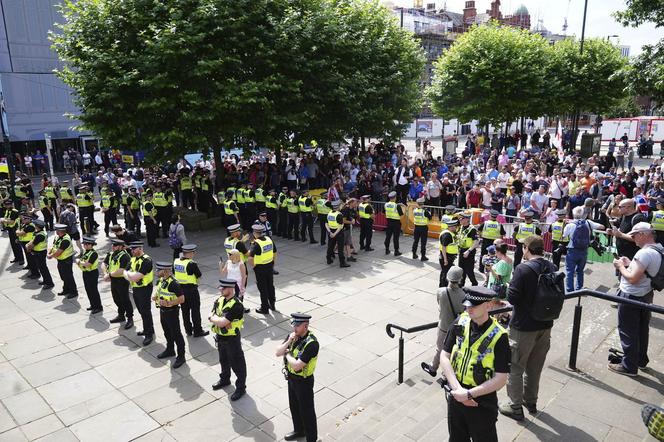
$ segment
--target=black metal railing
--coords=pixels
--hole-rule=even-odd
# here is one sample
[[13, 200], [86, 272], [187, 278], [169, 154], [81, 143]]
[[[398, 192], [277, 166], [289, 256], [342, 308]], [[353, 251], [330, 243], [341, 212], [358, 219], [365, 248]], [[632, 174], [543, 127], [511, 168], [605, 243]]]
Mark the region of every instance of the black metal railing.
[[[586, 296], [623, 304], [627, 304], [645, 310], [655, 313], [664, 314], [664, 306], [645, 303], [636, 300], [620, 297], [606, 293], [588, 289], [576, 290], [565, 294], [565, 300], [577, 298], [577, 304], [575, 305], [572, 334], [568, 364], [568, 369], [574, 371], [578, 370], [576, 366], [581, 322], [582, 311], [581, 298]], [[386, 326], [386, 333], [391, 338], [396, 337], [392, 329], [400, 331], [399, 341], [398, 372], [398, 382], [400, 385], [403, 381], [404, 349], [404, 343], [403, 334], [408, 332], [408, 334], [436, 328], [438, 324], [438, 321], [408, 328], [395, 324], [388, 323]], [[490, 311], [490, 315], [494, 315], [511, 311], [514, 307], [510, 306]]]

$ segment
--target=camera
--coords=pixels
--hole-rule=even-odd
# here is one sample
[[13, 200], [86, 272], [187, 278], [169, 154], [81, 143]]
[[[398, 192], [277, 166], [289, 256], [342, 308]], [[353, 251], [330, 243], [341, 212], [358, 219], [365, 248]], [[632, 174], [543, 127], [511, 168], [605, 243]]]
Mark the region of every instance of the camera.
[[603, 254], [607, 251], [607, 247], [601, 244], [599, 240], [599, 238], [595, 238], [591, 241], [590, 246], [598, 255], [602, 255]]
[[621, 364], [624, 356], [623, 352], [619, 350], [614, 348], [610, 348], [609, 351], [608, 359], [609, 363], [614, 364]]

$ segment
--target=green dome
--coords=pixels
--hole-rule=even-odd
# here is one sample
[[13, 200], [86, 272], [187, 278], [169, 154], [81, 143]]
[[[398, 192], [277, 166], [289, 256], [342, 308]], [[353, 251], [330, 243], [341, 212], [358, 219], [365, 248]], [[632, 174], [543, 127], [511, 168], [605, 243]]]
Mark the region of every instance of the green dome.
[[522, 4], [522, 5], [517, 8], [514, 13], [514, 15], [519, 16], [524, 16], [529, 15], [529, 12], [526, 6]]

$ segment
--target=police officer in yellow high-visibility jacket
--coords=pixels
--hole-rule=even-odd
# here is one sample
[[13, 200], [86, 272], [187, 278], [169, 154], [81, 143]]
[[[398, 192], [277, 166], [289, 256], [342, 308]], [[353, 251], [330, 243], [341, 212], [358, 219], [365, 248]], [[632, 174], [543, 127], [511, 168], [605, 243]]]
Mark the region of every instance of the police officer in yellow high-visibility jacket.
[[[181, 332], [179, 320], [179, 306], [185, 302], [184, 295], [181, 286], [173, 275], [170, 262], [156, 262], [155, 267], [158, 279], [156, 287], [156, 292], [152, 298], [156, 306], [160, 313], [160, 320], [166, 341], [166, 348], [161, 353], [157, 355], [157, 359], [162, 359], [175, 356], [176, 358], [172, 365], [172, 369], [177, 369], [185, 363], [185, 343], [184, 338]], [[177, 347], [177, 356], [176, 356], [175, 347]]]
[[361, 195], [361, 201], [358, 207], [360, 227], [360, 235], [359, 242], [361, 250], [370, 251], [374, 250], [371, 246], [373, 231], [373, 224], [375, 215], [373, 207], [370, 202], [371, 196], [369, 195]]
[[568, 240], [570, 239], [562, 235], [565, 227], [565, 221], [566, 211], [563, 209], [556, 210], [557, 220], [550, 225], [549, 229], [552, 239], [552, 261], [557, 268], [560, 268], [561, 255], [566, 254]]
[[414, 236], [412, 250], [413, 259], [418, 259], [417, 250], [418, 246], [421, 242], [421, 261], [428, 261], [426, 255], [426, 251], [428, 232], [428, 224], [432, 217], [431, 212], [423, 207], [424, 206], [425, 198], [421, 197], [416, 200], [418, 206], [413, 210], [414, 230]]
[[252, 226], [254, 240], [249, 252], [249, 267], [254, 269], [256, 280], [256, 284], [260, 294], [261, 304], [260, 308], [255, 310], [257, 313], [268, 314], [270, 309], [276, 312], [276, 301], [273, 270], [277, 255], [277, 249], [271, 238], [265, 235], [265, 229], [263, 225], [257, 224]]
[[39, 272], [34, 257], [26, 248], [27, 244], [34, 238], [35, 227], [32, 223], [34, 217], [29, 213], [23, 211], [20, 215], [20, 220], [18, 228], [16, 232], [18, 240], [25, 255], [26, 261], [26, 267], [29, 271], [28, 278], [33, 279], [37, 279], [39, 276]]
[[340, 204], [340, 200], [331, 201], [331, 211], [327, 214], [326, 231], [328, 235], [328, 240], [326, 258], [328, 265], [333, 263], [335, 245], [338, 253], [340, 268], [350, 267], [350, 265], [346, 263], [344, 251], [344, 217], [339, 210]]
[[47, 256], [48, 259], [56, 258], [57, 262], [57, 267], [59, 275], [63, 283], [63, 290], [57, 295], [62, 296], [66, 296], [67, 299], [72, 299], [78, 296], [77, 288], [72, 269], [74, 252], [72, 244], [72, 240], [67, 233], [67, 225], [63, 224], [56, 224], [54, 227], [56, 232], [56, 236], [51, 249]]
[[522, 244], [526, 238], [532, 235], [541, 235], [541, 229], [533, 221], [534, 212], [530, 211], [523, 212], [524, 221], [515, 226], [513, 237], [517, 242], [515, 251], [513, 268], [516, 268], [520, 264], [523, 257], [523, 251]]
[[459, 216], [459, 227], [457, 235], [457, 240], [459, 247], [458, 264], [463, 270], [463, 277], [461, 283], [462, 288], [465, 284], [466, 277], [468, 277], [473, 286], [479, 285], [474, 272], [474, 266], [476, 251], [479, 246], [479, 242], [477, 230], [470, 222], [471, 214], [468, 212], [462, 212]]
[[294, 430], [284, 436], [284, 440], [291, 441], [305, 437], [307, 442], [315, 442], [317, 438], [317, 425], [314, 400], [314, 376], [319, 350], [319, 344], [316, 338], [309, 330], [310, 315], [302, 313], [292, 313], [291, 325], [293, 330], [285, 341], [277, 348], [276, 357], [283, 357], [284, 365], [284, 372], [288, 381], [289, 406]]
[[497, 219], [499, 212], [493, 209], [489, 211], [491, 219], [486, 221], [480, 225], [477, 229], [482, 239], [480, 257], [478, 266], [480, 273], [484, 273], [484, 267], [482, 264], [482, 260], [486, 253], [488, 247], [492, 245], [496, 239], [504, 237], [506, 233], [504, 227]]
[[19, 220], [19, 212], [14, 207], [14, 203], [12, 199], [6, 199], [3, 203], [2, 217], [0, 219], [0, 223], [2, 227], [8, 234], [13, 254], [14, 259], [9, 262], [21, 265], [25, 263], [23, 251], [17, 237], [16, 232], [18, 228]]
[[195, 244], [187, 244], [182, 246], [182, 257], [175, 259], [173, 263], [174, 277], [182, 288], [184, 299], [184, 303], [182, 303], [182, 310], [183, 324], [187, 335], [198, 337], [206, 336], [210, 332], [202, 330], [200, 311], [200, 296], [198, 288], [198, 281], [202, 274], [197, 263], [193, 260], [197, 247]]
[[149, 345], [154, 340], [154, 328], [151, 310], [151, 301], [153, 286], [154, 272], [152, 259], [143, 251], [143, 241], [137, 241], [129, 244], [131, 251], [132, 257], [129, 264], [130, 269], [123, 272], [125, 278], [129, 281], [132, 288], [134, 303], [140, 314], [143, 322], [143, 331], [136, 333], [140, 336], [144, 336], [143, 346]]
[[277, 226], [275, 226], [275, 231], [278, 232], [278, 235], [284, 238], [287, 238], [288, 232], [288, 187], [283, 187], [277, 198], [278, 212], [279, 213]]
[[144, 202], [141, 209], [146, 229], [146, 237], [149, 247], [159, 247], [157, 240], [158, 235], [157, 222], [157, 210], [153, 202], [153, 196], [152, 191], [149, 189], [143, 193]]
[[301, 221], [300, 234], [302, 243], [307, 241], [307, 232], [308, 232], [310, 243], [318, 243], [314, 238], [313, 231], [313, 210], [314, 206], [312, 198], [309, 195], [309, 190], [304, 189], [301, 196], [297, 199], [298, 206], [301, 216]]
[[83, 237], [82, 242], [85, 251], [75, 262], [82, 272], [84, 287], [91, 306], [87, 309], [92, 314], [96, 314], [102, 312], [103, 308], [98, 288], [99, 272], [98, 266], [99, 262], [99, 258], [98, 254], [94, 249], [96, 242], [92, 237]]
[[664, 245], [664, 198], [660, 196], [657, 200], [656, 207], [657, 210], [652, 212], [650, 220], [650, 223], [655, 231], [656, 235], [656, 240], [659, 244]]
[[78, 207], [82, 234], [85, 235], [91, 235], [92, 233], [94, 222], [94, 198], [87, 185], [81, 185], [76, 196], [76, 203]]
[[52, 288], [54, 285], [51, 275], [46, 263], [46, 259], [48, 244], [48, 238], [45, 229], [46, 224], [43, 220], [36, 219], [32, 222], [35, 227], [35, 233], [33, 239], [27, 244], [26, 248], [33, 256], [39, 272], [43, 280], [38, 284], [42, 285], [42, 289], [45, 290]]
[[401, 233], [401, 217], [404, 213], [403, 205], [396, 202], [397, 194], [394, 190], [388, 194], [389, 201], [385, 205], [385, 213], [387, 220], [386, 237], [384, 242], [386, 255], [390, 254], [390, 239], [393, 239], [394, 251], [394, 256], [399, 256], [402, 254], [399, 250], [399, 237]]
[[271, 189], [265, 199], [264, 205], [268, 220], [272, 226], [274, 236], [278, 234], [278, 219], [277, 215], [278, 207], [278, 203], [275, 190]]
[[221, 294], [214, 304], [209, 320], [212, 324], [212, 329], [217, 347], [221, 371], [218, 382], [212, 385], [212, 390], [218, 390], [231, 384], [231, 370], [236, 376], [235, 390], [230, 397], [231, 402], [237, 400], [246, 393], [246, 380], [247, 374], [245, 358], [241, 343], [241, 332], [244, 322], [244, 307], [239, 299], [235, 295], [235, 289], [236, 281], [229, 279], [221, 279], [219, 287]]
[[288, 221], [287, 238], [290, 239], [299, 240], [299, 207], [297, 195], [296, 190], [291, 190], [290, 195], [286, 200], [288, 215]]
[[321, 230], [320, 237], [320, 245], [323, 246], [326, 244], [326, 240], [328, 235], [326, 228], [327, 220], [327, 215], [331, 212], [332, 208], [331, 202], [330, 202], [323, 197], [320, 197], [316, 202], [316, 209], [319, 226]]
[[459, 252], [459, 248], [457, 240], [457, 231], [459, 223], [457, 219], [452, 219], [447, 222], [447, 229], [442, 231], [439, 236], [439, 261], [441, 268], [439, 279], [439, 287], [446, 287], [448, 283], [447, 278], [447, 274], [450, 269], [455, 263], [456, 258]]
[[507, 331], [488, 312], [496, 307], [494, 290], [481, 286], [465, 287], [466, 294], [464, 305], [467, 309], [455, 321], [446, 337], [440, 359], [440, 364], [450, 390], [448, 394], [448, 428], [450, 441], [476, 441], [497, 442], [496, 424], [498, 411], [497, 391], [505, 386], [510, 368], [510, 349]]

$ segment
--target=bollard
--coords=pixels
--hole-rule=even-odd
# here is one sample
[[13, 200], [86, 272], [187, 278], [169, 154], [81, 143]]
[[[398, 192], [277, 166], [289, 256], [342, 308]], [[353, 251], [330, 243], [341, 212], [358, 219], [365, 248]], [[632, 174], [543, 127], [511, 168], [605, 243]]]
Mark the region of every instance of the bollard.
[[579, 301], [575, 307], [570, 352], [568, 366], [568, 370], [575, 371], [577, 370], [576, 364], [577, 360], [578, 346], [579, 342], [580, 328], [582, 312], [582, 306], [580, 303], [580, 296]]
[[404, 353], [404, 344], [403, 333], [400, 333], [399, 344], [399, 350], [398, 359], [399, 357], [398, 366], [398, 384], [401, 384], [403, 381], [403, 375]]

